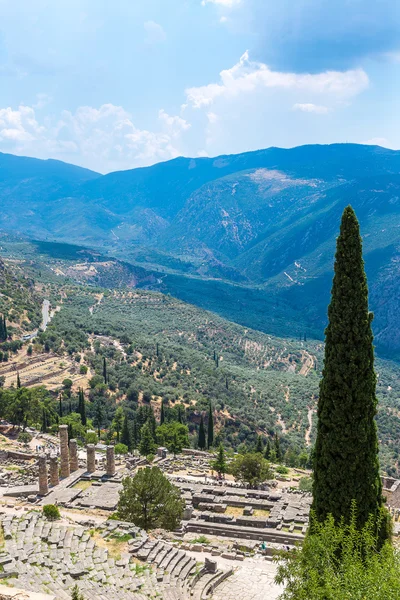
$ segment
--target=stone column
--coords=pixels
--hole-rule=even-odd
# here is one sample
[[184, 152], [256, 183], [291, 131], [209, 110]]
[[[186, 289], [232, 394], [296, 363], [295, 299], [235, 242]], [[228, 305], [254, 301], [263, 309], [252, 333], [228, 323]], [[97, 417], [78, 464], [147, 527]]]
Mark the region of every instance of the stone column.
[[55, 486], [59, 484], [59, 468], [58, 459], [56, 455], [51, 455], [50, 458], [50, 484], [51, 486]]
[[48, 479], [47, 468], [46, 455], [42, 453], [39, 457], [39, 495], [44, 496], [48, 494]]
[[87, 444], [87, 473], [91, 473], [95, 472], [96, 468], [95, 459], [95, 445], [93, 444]]
[[77, 442], [75, 439], [71, 439], [69, 443], [70, 463], [70, 472], [74, 472], [79, 469], [78, 468], [78, 449]]
[[106, 472], [107, 476], [111, 477], [114, 476], [115, 472], [115, 459], [114, 446], [110, 445], [108, 445], [106, 451]]
[[70, 474], [69, 456], [68, 441], [68, 425], [59, 425], [60, 444], [61, 464], [61, 478], [67, 478]]

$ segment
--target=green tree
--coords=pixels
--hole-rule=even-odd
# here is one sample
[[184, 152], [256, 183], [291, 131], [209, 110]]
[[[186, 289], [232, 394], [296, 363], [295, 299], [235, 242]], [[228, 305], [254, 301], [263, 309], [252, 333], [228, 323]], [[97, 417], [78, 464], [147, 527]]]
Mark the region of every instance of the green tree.
[[165, 410], [163, 401], [161, 401], [160, 421], [160, 425], [163, 425], [165, 420]]
[[68, 425], [70, 431], [72, 428], [72, 438], [77, 438], [81, 440], [86, 440], [86, 429], [88, 425], [89, 428], [93, 427], [91, 422], [89, 419], [87, 426], [84, 426], [82, 423], [80, 414], [73, 412], [59, 419], [59, 423]]
[[44, 387], [26, 389], [22, 387], [2, 391], [2, 399], [4, 406], [5, 417], [14, 425], [21, 426], [25, 429], [27, 425], [35, 425], [41, 423], [42, 413], [42, 404], [47, 394], [47, 392]]
[[104, 421], [104, 403], [102, 398], [100, 397], [96, 397], [94, 404], [93, 422], [96, 427], [97, 427], [97, 431], [99, 439], [100, 439], [100, 431], [103, 425]]
[[16, 381], [17, 388], [21, 388], [21, 384], [19, 372], [17, 372], [17, 383]]
[[258, 434], [257, 439], [255, 450], [256, 453], [260, 453], [263, 454], [263, 446], [262, 439], [260, 435], [259, 436]]
[[349, 523], [336, 523], [331, 514], [322, 524], [314, 519], [313, 533], [307, 535], [302, 546], [280, 555], [276, 583], [283, 584], [285, 588], [280, 598], [286, 600], [397, 600], [400, 596], [400, 554], [387, 540], [379, 551], [376, 551], [380, 544], [376, 531], [376, 524], [372, 515], [360, 531], [358, 524], [358, 518], [354, 509], [351, 514]]
[[271, 458], [271, 445], [270, 440], [268, 437], [267, 442], [265, 448], [264, 457], [266, 460], [270, 460]]
[[151, 455], [154, 451], [155, 447], [154, 441], [149, 424], [145, 423], [141, 429], [140, 434], [139, 452], [143, 456]]
[[132, 446], [133, 448], [137, 448], [140, 442], [140, 430], [138, 420], [135, 418], [133, 422], [132, 431]]
[[158, 467], [147, 467], [142, 469], [132, 478], [125, 478], [122, 482], [123, 488], [120, 493], [118, 508], [118, 518], [131, 522], [146, 530], [157, 528], [172, 530], [176, 529], [182, 517], [184, 508], [184, 501], [180, 496], [180, 490], [171, 483]]
[[282, 454], [279, 437], [277, 433], [275, 433], [274, 444], [274, 448], [277, 462], [280, 463], [282, 460]]
[[329, 322], [326, 330], [325, 359], [318, 404], [318, 421], [314, 463], [313, 508], [318, 521], [323, 522], [330, 513], [338, 523], [343, 516], [346, 522], [350, 521], [352, 501], [357, 503], [358, 526], [362, 529], [371, 514], [377, 520], [382, 508], [382, 492], [379, 474], [378, 445], [375, 417], [377, 406], [374, 364], [373, 337], [371, 328], [372, 316], [368, 309], [368, 290], [362, 255], [362, 245], [357, 218], [352, 208], [348, 206], [343, 213], [337, 245], [335, 260], [335, 271], [328, 314]]
[[164, 446], [171, 452], [175, 454], [180, 453], [184, 447], [189, 447], [188, 427], [187, 426], [177, 422], [169, 422], [159, 426], [156, 432], [158, 444]]
[[208, 426], [207, 445], [208, 449], [212, 447], [214, 442], [214, 427], [213, 414], [211, 402], [210, 401], [209, 409], [208, 422]]
[[201, 415], [198, 436], [198, 448], [201, 450], [205, 450], [206, 446], [206, 439], [204, 425], [203, 415]]
[[104, 383], [107, 384], [107, 368], [106, 359], [107, 358], [103, 357], [103, 375]]
[[86, 411], [86, 405], [85, 400], [84, 393], [82, 388], [80, 388], [78, 394], [78, 411], [81, 416], [82, 425], [86, 426], [87, 422]]
[[125, 413], [122, 426], [121, 439], [120, 438], [121, 443], [127, 446], [130, 451], [132, 448], [132, 440], [131, 431], [127, 415]]
[[222, 444], [220, 444], [218, 450], [218, 452], [216, 460], [212, 463], [212, 467], [218, 474], [220, 476], [225, 474], [227, 470], [227, 467], [224, 448]]
[[123, 426], [124, 416], [124, 412], [121, 406], [118, 406], [115, 413], [114, 418], [112, 422], [112, 428], [116, 433], [116, 437], [118, 443], [120, 440], [120, 434]]
[[235, 478], [245, 484], [248, 484], [250, 487], [255, 488], [267, 479], [271, 478], [272, 474], [269, 468], [269, 463], [258, 453], [249, 453], [242, 455], [237, 455], [232, 462], [229, 469]]
[[71, 379], [67, 378], [63, 380], [62, 384], [64, 389], [64, 393], [65, 397], [70, 398], [71, 394], [71, 390], [73, 383], [73, 382]]

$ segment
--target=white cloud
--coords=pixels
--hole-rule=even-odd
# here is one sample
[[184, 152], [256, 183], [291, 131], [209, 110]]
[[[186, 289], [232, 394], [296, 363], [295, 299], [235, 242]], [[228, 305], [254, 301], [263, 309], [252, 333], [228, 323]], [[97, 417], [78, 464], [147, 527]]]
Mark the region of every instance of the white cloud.
[[186, 89], [187, 102], [196, 108], [209, 106], [220, 97], [234, 97], [240, 94], [249, 93], [262, 89], [279, 89], [289, 91], [304, 91], [317, 94], [326, 94], [341, 98], [354, 96], [368, 87], [369, 82], [368, 77], [363, 69], [359, 69], [344, 71], [330, 71], [314, 74], [303, 74], [274, 71], [263, 63], [251, 61], [247, 50], [232, 68], [220, 72], [220, 83], [212, 83], [203, 86]]
[[229, 19], [225, 16], [221, 16], [220, 18], [220, 22], [222, 23], [226, 23], [228, 20]]
[[0, 109], [0, 140], [7, 149], [9, 145], [34, 141], [42, 135], [44, 128], [37, 122], [33, 108], [22, 105], [15, 111], [11, 107]]
[[161, 43], [165, 41], [167, 37], [165, 32], [162, 26], [151, 20], [144, 23], [144, 28], [146, 32], [146, 42], [150, 44], [154, 44]]
[[212, 112], [208, 112], [207, 115], [208, 120], [210, 124], [212, 124], [216, 123], [218, 119], [218, 115]]
[[166, 113], [162, 108], [159, 112], [159, 118], [162, 123], [166, 126], [173, 136], [177, 135], [182, 131], [188, 130], [192, 126], [186, 120], [178, 116], [171, 116]]
[[321, 114], [327, 114], [329, 111], [328, 107], [322, 105], [318, 105], [311, 103], [295, 103], [292, 108], [293, 110], [310, 113]]
[[37, 100], [35, 104], [33, 104], [33, 108], [37, 109], [41, 109], [43, 108], [52, 102], [52, 97], [45, 93], [37, 93], [36, 96]]
[[43, 122], [39, 122], [33, 107], [21, 106], [17, 109], [7, 108], [0, 109], [0, 150], [42, 158], [53, 157], [72, 162], [77, 162], [95, 170], [106, 171], [150, 164], [162, 160], [167, 160], [182, 154], [179, 148], [181, 137], [190, 127], [189, 123], [181, 117], [168, 115], [164, 110], [159, 111], [157, 132], [136, 127], [131, 116], [123, 107], [110, 104], [104, 104], [98, 108], [87, 106], [79, 107], [75, 112], [63, 111], [59, 118], [44, 118]]
[[224, 7], [231, 8], [241, 3], [241, 0], [202, 0], [202, 5], [204, 6], [209, 3], [219, 5]]
[[367, 145], [374, 145], [381, 146], [387, 148], [394, 148], [394, 147], [386, 138], [382, 137], [376, 137], [360, 143]]

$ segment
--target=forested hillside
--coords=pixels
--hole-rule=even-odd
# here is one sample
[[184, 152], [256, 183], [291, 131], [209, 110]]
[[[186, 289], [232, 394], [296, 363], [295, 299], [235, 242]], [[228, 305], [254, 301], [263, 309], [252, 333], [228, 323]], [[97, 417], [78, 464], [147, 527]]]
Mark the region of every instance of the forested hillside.
[[[377, 350], [382, 355], [397, 359], [400, 355], [398, 270], [400, 242], [398, 227], [400, 187], [400, 153], [375, 146], [335, 144], [328, 146], [305, 146], [286, 150], [277, 148], [214, 158], [179, 158], [149, 167], [102, 175], [55, 161], [42, 161], [0, 154], [0, 200], [2, 204], [0, 227], [7, 233], [23, 234], [50, 244], [39, 248], [39, 253], [58, 252], [53, 242], [74, 243], [82, 247], [80, 256], [85, 260], [98, 263], [98, 267], [82, 274], [82, 281], [111, 286], [127, 285], [144, 286], [173, 295], [247, 326], [282, 336], [297, 335], [304, 331], [322, 340], [331, 281], [335, 238], [343, 206], [352, 203], [360, 220], [367, 274], [369, 279], [371, 308], [375, 313], [374, 330]], [[107, 263], [112, 257], [120, 260], [114, 278]]]

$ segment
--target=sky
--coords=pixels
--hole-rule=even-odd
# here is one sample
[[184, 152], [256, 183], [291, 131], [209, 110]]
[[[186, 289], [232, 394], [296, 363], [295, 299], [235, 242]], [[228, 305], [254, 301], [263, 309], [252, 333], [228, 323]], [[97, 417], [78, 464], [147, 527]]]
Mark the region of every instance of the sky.
[[394, 0], [113, 0], [0, 0], [0, 151], [42, 158], [56, 158], [103, 173], [153, 164], [182, 155], [194, 157], [236, 153], [273, 146], [290, 147], [304, 144], [346, 142], [374, 144], [400, 149], [400, 1]]

